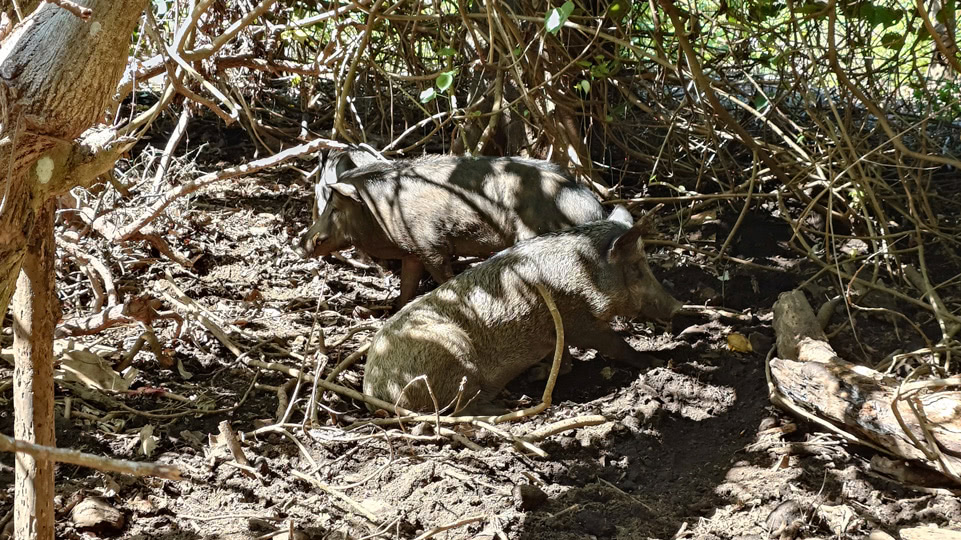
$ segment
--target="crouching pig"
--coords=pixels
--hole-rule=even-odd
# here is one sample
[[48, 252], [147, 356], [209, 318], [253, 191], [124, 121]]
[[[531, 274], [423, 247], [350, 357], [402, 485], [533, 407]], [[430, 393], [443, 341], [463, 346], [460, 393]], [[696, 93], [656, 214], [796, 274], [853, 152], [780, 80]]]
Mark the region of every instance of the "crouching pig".
[[387, 162], [379, 161], [364, 152], [332, 152], [315, 192], [314, 222], [298, 241], [301, 256], [322, 256], [353, 246], [373, 258], [401, 260], [401, 290], [396, 307], [402, 307], [415, 296], [419, 281], [425, 268], [439, 284], [453, 277], [452, 260], [458, 256], [486, 257], [519, 241], [603, 218], [603, 211], [598, 199], [589, 189], [579, 185], [556, 164], [533, 159], [436, 156]]
[[633, 349], [607, 325], [615, 316], [669, 319], [681, 306], [654, 277], [646, 261], [641, 237], [642, 223], [634, 224], [629, 211], [619, 206], [605, 219], [521, 242], [466, 271], [431, 292], [413, 301], [387, 321], [373, 338], [368, 352], [363, 385], [365, 393], [411, 410], [434, 411], [434, 404], [423, 382], [407, 383], [423, 374], [441, 409], [452, 403], [455, 414], [488, 414], [494, 411], [490, 402], [508, 382], [549, 355], [555, 347], [554, 322], [535, 284], [540, 284], [550, 292], [562, 317], [566, 343], [583, 348], [593, 348], [609, 358], [634, 363], [643, 363], [646, 355]]

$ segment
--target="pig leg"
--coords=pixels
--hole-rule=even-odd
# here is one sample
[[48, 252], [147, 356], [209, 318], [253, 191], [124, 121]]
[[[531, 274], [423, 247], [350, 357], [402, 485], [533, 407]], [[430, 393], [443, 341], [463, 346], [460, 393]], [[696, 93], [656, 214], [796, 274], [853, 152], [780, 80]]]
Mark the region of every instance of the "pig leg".
[[611, 359], [619, 361], [637, 368], [647, 368], [663, 363], [658, 359], [650, 355], [636, 350], [626, 342], [612, 329], [606, 323], [596, 320], [589, 324], [578, 328], [576, 332], [569, 333], [569, 344], [579, 348], [591, 348], [596, 350], [601, 354]]
[[442, 284], [454, 277], [451, 261], [450, 257], [447, 257], [438, 253], [422, 255], [424, 266], [433, 278], [438, 284]]
[[424, 271], [424, 266], [420, 259], [414, 256], [410, 256], [402, 258], [401, 279], [401, 291], [395, 305], [397, 309], [402, 307], [415, 297], [419, 283]]
[[[536, 382], [546, 380], [549, 376], [553, 361], [553, 355], [549, 355], [545, 360], [529, 369], [527, 373], [527, 378], [529, 382]], [[564, 375], [572, 371], [573, 363], [573, 358], [569, 350], [565, 347], [561, 360], [559, 375]]]

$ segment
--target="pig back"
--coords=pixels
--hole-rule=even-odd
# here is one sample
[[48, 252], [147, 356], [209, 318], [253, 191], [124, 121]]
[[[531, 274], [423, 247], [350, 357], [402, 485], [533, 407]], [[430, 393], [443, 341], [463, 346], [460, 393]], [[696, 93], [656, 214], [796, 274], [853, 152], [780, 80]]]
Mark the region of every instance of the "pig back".
[[[607, 220], [536, 238], [499, 253], [484, 263], [468, 270], [405, 307], [387, 322], [375, 336], [369, 351], [364, 383], [365, 391], [388, 401], [397, 399], [401, 388], [415, 376], [426, 375], [438, 400], [444, 405], [456, 396], [461, 378], [468, 377], [467, 393], [475, 389], [490, 395], [499, 391], [505, 384], [553, 351], [555, 338], [552, 318], [535, 286], [539, 283], [550, 291], [562, 315], [566, 328], [584, 328], [594, 319], [609, 320], [617, 290], [607, 290], [616, 284], [603, 268], [606, 252], [613, 240], [628, 228]], [[420, 390], [411, 389], [405, 396], [405, 403], [415, 408], [430, 408]]]
[[551, 162], [521, 158], [497, 158], [494, 167], [499, 173], [498, 181], [486, 184], [487, 196], [500, 202], [503, 207], [509, 210], [510, 218], [515, 221], [516, 241], [524, 240], [549, 232], [557, 231], [583, 224], [604, 219], [604, 211], [596, 195], [575, 181], [566, 170]]
[[486, 256], [527, 238], [604, 218], [598, 199], [588, 190], [578, 185], [555, 164], [518, 158], [468, 158], [448, 156], [436, 156], [398, 162], [388, 165], [374, 164], [347, 172], [342, 179], [357, 186], [367, 206], [385, 233], [400, 247], [413, 253], [443, 252], [449, 255]]

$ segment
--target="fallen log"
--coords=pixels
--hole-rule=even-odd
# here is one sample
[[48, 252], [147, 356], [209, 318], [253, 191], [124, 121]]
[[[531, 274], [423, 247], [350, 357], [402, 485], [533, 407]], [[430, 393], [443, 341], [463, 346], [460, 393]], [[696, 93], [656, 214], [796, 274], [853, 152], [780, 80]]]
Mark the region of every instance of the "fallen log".
[[774, 324], [780, 358], [771, 359], [769, 366], [773, 384], [772, 401], [780, 405], [788, 404], [799, 408], [894, 456], [919, 462], [939, 470], [958, 483], [961, 470], [961, 391], [948, 389], [961, 387], [961, 378], [956, 378], [919, 382], [903, 387], [898, 380], [867, 367], [850, 363], [838, 357], [827, 341], [812, 309], [801, 291], [791, 291], [780, 296], [774, 307]]

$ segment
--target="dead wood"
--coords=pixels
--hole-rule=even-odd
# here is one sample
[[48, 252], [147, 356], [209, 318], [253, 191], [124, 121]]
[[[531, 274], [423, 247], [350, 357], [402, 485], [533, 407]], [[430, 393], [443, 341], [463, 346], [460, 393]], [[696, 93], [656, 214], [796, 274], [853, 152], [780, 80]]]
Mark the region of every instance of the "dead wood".
[[944, 380], [939, 384], [918, 384], [906, 391], [896, 380], [870, 368], [853, 364], [838, 357], [826, 340], [814, 313], [802, 292], [796, 290], [781, 295], [774, 308], [779, 355], [783, 357], [770, 360], [770, 370], [774, 384], [772, 400], [783, 399], [895, 456], [910, 460], [916, 460], [939, 470], [957, 482], [961, 469], [961, 391], [946, 389], [961, 386], [961, 379]]
[[255, 478], [256, 474], [247, 469], [251, 466], [244, 453], [239, 441], [230, 425], [229, 421], [225, 420], [218, 425], [220, 442], [227, 446], [235, 460], [241, 467], [242, 472], [248, 477]]
[[58, 6], [66, 10], [84, 21], [88, 21], [94, 12], [90, 9], [69, 0], [44, 0], [47, 2]]
[[174, 201], [184, 196], [217, 182], [227, 179], [250, 174], [269, 167], [273, 167], [299, 156], [314, 153], [322, 149], [340, 149], [347, 148], [345, 144], [323, 139], [317, 139], [309, 143], [290, 148], [267, 158], [260, 159], [240, 166], [209, 173], [171, 189], [139, 217], [129, 224], [108, 234], [108, 238], [118, 241], [128, 240], [159, 215]]
[[780, 294], [774, 305], [774, 317], [772, 325], [775, 330], [778, 356], [782, 359], [798, 360], [798, 342], [805, 337], [820, 341], [826, 342], [827, 338], [811, 306], [808, 302], [803, 291], [799, 289]]
[[129, 299], [120, 305], [112, 305], [101, 311], [91, 315], [70, 319], [62, 323], [56, 330], [56, 338], [72, 336], [89, 335], [98, 333], [109, 327], [122, 324], [141, 323], [150, 326], [155, 318], [171, 318], [180, 319], [177, 315], [163, 316], [158, 315], [157, 311], [161, 304], [159, 300], [148, 295]]
[[[47, 446], [32, 444], [28, 442], [11, 438], [0, 434], [0, 450], [25, 454], [41, 459], [93, 468], [102, 471], [117, 472], [139, 476], [154, 476], [174, 480], [181, 480], [180, 471], [176, 466], [142, 462], [137, 462], [103, 457], [67, 449], [60, 449]], [[23, 458], [18, 457], [18, 461]]]

